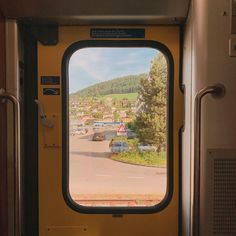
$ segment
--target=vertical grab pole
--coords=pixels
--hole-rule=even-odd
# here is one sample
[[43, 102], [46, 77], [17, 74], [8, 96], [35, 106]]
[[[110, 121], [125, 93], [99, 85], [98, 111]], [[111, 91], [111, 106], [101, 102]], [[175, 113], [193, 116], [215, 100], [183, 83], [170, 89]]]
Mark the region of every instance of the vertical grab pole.
[[13, 106], [14, 126], [14, 229], [14, 235], [17, 236], [21, 236], [21, 184], [21, 173], [20, 175], [21, 169], [21, 151], [20, 124], [20, 104], [17, 98], [14, 96], [10, 94], [1, 91], [0, 96], [0, 101], [5, 102], [5, 100], [9, 100], [12, 102]]
[[217, 85], [209, 86], [207, 87], [202, 89], [196, 94], [194, 102], [194, 151], [193, 184], [192, 196], [191, 217], [191, 236], [200, 236], [200, 230], [199, 226], [200, 218], [200, 172], [201, 174], [200, 168], [201, 162], [200, 158], [201, 148], [201, 103], [202, 99], [205, 95], [210, 94], [215, 98], [220, 98], [224, 96], [225, 94], [225, 90], [224, 86], [220, 84], [215, 84]]

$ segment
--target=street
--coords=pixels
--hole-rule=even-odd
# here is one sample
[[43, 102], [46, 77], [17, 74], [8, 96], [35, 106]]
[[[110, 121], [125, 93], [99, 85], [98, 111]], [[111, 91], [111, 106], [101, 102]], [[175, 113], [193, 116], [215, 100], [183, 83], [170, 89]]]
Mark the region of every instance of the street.
[[115, 130], [111, 128], [102, 128], [102, 130], [105, 134], [107, 140], [101, 141], [92, 141], [93, 131], [91, 127], [86, 135], [80, 135], [70, 136], [70, 148], [69, 187], [72, 198], [78, 202], [88, 200], [128, 200], [140, 199], [143, 200], [154, 200], [158, 202], [163, 199], [166, 191], [166, 168], [146, 167], [123, 163], [116, 161], [110, 159], [111, 154], [109, 146], [110, 140], [115, 133]]

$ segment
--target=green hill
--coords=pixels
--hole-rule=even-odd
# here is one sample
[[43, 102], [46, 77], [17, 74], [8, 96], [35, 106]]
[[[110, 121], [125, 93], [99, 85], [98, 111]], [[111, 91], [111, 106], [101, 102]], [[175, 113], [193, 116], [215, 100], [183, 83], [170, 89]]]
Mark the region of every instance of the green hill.
[[140, 81], [148, 76], [148, 74], [141, 74], [139, 75], [130, 75], [118, 78], [113, 79], [108, 81], [106, 81], [90, 86], [75, 93], [72, 95], [85, 96], [89, 97], [96, 96], [102, 96], [112, 94], [118, 94], [133, 93], [137, 93], [139, 87]]

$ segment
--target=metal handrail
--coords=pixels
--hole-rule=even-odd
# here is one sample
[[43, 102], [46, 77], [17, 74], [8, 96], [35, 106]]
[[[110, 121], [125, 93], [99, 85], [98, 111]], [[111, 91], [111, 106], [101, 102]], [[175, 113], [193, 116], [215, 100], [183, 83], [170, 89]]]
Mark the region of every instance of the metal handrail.
[[225, 90], [224, 86], [220, 84], [215, 84], [217, 85], [209, 86], [207, 87], [202, 89], [196, 94], [194, 104], [194, 153], [193, 186], [192, 198], [191, 217], [191, 236], [199, 236], [200, 234], [199, 224], [200, 218], [200, 166], [201, 162], [200, 158], [201, 146], [201, 102], [203, 97], [208, 94], [212, 94], [212, 97], [216, 98], [220, 98], [224, 96], [225, 94]]
[[13, 105], [14, 125], [14, 229], [14, 235], [16, 236], [20, 236], [21, 234], [21, 188], [20, 167], [21, 154], [20, 133], [20, 104], [17, 98], [14, 96], [8, 93], [2, 92], [0, 92], [0, 101], [5, 102], [5, 100], [9, 100], [11, 101]]

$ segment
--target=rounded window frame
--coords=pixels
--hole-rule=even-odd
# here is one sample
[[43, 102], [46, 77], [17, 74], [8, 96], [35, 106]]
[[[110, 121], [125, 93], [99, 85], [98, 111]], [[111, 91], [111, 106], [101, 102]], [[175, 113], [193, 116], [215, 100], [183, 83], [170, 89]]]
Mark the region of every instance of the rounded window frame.
[[[70, 208], [79, 213], [106, 214], [139, 214], [156, 213], [161, 211], [167, 207], [171, 201], [173, 194], [174, 185], [173, 176], [173, 114], [174, 106], [173, 108], [174, 96], [174, 60], [171, 52], [168, 47], [158, 41], [148, 40], [82, 40], [84, 41], [79, 41], [72, 44], [65, 50], [62, 60], [62, 102], [62, 191], [65, 202]], [[84, 48], [90, 48], [92, 47], [100, 47], [133, 48], [137, 47], [144, 48], [152, 48], [162, 52], [166, 59], [168, 70], [167, 91], [168, 95], [167, 102], [167, 164], [167, 185], [165, 197], [163, 198], [161, 202], [153, 206], [147, 207], [93, 207], [80, 205], [73, 200], [69, 191], [69, 108], [69, 61], [74, 52]]]

